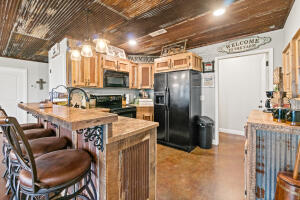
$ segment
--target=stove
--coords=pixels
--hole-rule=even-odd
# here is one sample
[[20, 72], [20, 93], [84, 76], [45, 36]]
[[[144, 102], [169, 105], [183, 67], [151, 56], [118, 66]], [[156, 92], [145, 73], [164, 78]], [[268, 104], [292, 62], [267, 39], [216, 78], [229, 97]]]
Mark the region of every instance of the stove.
[[136, 107], [127, 105], [125, 106], [122, 105], [122, 96], [120, 95], [90, 95], [91, 100], [92, 99], [96, 99], [96, 107], [107, 108], [109, 108], [111, 113], [113, 113], [118, 114], [118, 115], [127, 117], [136, 118]]

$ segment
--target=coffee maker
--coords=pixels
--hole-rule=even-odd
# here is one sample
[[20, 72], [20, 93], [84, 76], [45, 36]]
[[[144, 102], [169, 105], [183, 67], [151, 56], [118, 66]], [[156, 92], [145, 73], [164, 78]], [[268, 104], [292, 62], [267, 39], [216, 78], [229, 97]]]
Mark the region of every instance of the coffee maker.
[[267, 113], [272, 113], [273, 109], [271, 104], [271, 100], [273, 97], [273, 91], [266, 91], [266, 94], [267, 98], [265, 104], [265, 109], [263, 111]]

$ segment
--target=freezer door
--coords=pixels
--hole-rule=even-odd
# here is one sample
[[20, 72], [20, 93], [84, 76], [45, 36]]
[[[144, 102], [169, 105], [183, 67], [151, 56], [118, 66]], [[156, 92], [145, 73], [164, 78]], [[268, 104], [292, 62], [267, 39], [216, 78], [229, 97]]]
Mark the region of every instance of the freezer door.
[[168, 115], [167, 98], [166, 94], [167, 86], [167, 74], [165, 73], [159, 73], [154, 75], [154, 121], [159, 123], [159, 127], [157, 129], [157, 139], [161, 141], [168, 141]]
[[154, 75], [154, 92], [164, 92], [166, 90], [167, 86], [167, 73], [157, 73], [155, 74]]
[[154, 121], [159, 123], [159, 127], [157, 129], [157, 139], [161, 141], [168, 141], [168, 113], [167, 109], [163, 106], [155, 105], [154, 108]]
[[190, 96], [190, 71], [178, 71], [176, 72], [172, 72], [168, 73], [168, 78], [169, 100], [169, 142], [173, 144], [179, 145], [181, 147], [186, 148], [190, 147], [191, 143], [190, 128], [189, 112]]

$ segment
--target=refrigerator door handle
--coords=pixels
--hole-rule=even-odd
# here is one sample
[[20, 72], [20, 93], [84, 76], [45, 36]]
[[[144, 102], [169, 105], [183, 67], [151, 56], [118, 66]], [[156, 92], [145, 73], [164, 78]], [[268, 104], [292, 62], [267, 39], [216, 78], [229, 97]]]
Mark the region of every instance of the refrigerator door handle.
[[165, 96], [166, 100], [165, 105], [166, 103], [166, 109], [169, 110], [170, 100], [170, 95], [169, 88], [166, 88], [166, 92]]

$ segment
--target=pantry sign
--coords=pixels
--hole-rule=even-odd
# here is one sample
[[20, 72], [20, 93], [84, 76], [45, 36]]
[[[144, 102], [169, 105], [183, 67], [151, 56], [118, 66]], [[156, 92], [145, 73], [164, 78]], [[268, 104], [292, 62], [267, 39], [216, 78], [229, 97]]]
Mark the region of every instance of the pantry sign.
[[256, 36], [252, 36], [250, 37], [249, 37], [242, 39], [231, 41], [226, 44], [218, 49], [219, 52], [227, 53], [228, 54], [239, 53], [248, 51], [253, 50], [259, 48], [259, 47], [271, 42], [272, 39], [269, 37], [262, 37]]

